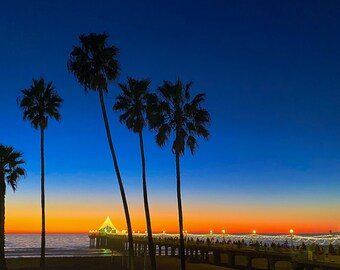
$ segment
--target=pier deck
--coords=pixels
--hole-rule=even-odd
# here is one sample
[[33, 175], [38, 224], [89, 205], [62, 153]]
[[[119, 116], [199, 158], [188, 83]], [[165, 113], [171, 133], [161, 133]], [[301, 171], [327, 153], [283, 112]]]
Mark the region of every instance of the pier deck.
[[[340, 255], [326, 255], [314, 256], [306, 251], [299, 251], [291, 249], [276, 249], [268, 247], [250, 246], [240, 246], [230, 245], [223, 243], [206, 243], [187, 240], [185, 244], [185, 251], [186, 259], [193, 262], [205, 263], [237, 269], [245, 270], [246, 269], [255, 269], [253, 261], [257, 259], [265, 259], [267, 262], [267, 270], [275, 270], [278, 262], [288, 262], [291, 266], [290, 268], [296, 270], [311, 270], [316, 269], [327, 270], [340, 269]], [[127, 237], [124, 235], [108, 235], [90, 234], [90, 247], [95, 248], [106, 248], [124, 253], [128, 250]], [[179, 252], [179, 240], [172, 238], [155, 238], [154, 243], [157, 256], [178, 256]], [[145, 237], [134, 237], [134, 252], [136, 256], [141, 256], [148, 255], [147, 240]]]

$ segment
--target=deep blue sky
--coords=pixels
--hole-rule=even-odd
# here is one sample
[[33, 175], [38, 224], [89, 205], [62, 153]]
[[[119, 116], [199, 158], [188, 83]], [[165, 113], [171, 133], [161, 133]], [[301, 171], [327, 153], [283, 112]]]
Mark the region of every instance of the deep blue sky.
[[[74, 187], [88, 191], [88, 185], [108, 178], [113, 172], [97, 95], [92, 92], [86, 95], [66, 66], [70, 51], [78, 42], [78, 35], [93, 32], [106, 32], [110, 35], [109, 43], [118, 46], [121, 72], [118, 82], [125, 82], [127, 76], [152, 79], [152, 91], [165, 80], [173, 81], [179, 77], [185, 81], [193, 81], [192, 93], [204, 92], [207, 96], [206, 107], [211, 112], [210, 141], [200, 141], [200, 146], [194, 158], [187, 152], [182, 164], [183, 180], [183, 194], [187, 203], [197, 203], [199, 196], [207, 203], [227, 204], [230, 197], [240, 198], [244, 201], [264, 203], [275, 200], [278, 204], [293, 200], [302, 205], [312, 202], [315, 194], [322, 205], [339, 205], [340, 179], [340, 3], [336, 1], [81, 1], [24, 1], [2, 1], [0, 5], [0, 59], [1, 73], [0, 108], [1, 122], [0, 143], [11, 145], [24, 152], [27, 161], [28, 179], [23, 180], [23, 193], [38, 192], [39, 178], [39, 133], [31, 128], [28, 122], [22, 122], [22, 113], [15, 102], [20, 90], [30, 86], [32, 78], [43, 77], [54, 84], [65, 101], [61, 111], [62, 121], [58, 124], [51, 121], [46, 134], [46, 173], [55, 177], [46, 184], [50, 195]], [[119, 123], [117, 114], [112, 113], [113, 98], [120, 92], [114, 83], [106, 100], [114, 142], [122, 172], [130, 197], [140, 192], [140, 161], [137, 137]], [[174, 187], [174, 159], [168, 146], [162, 151], [154, 144], [154, 134], [146, 131], [145, 137], [151, 197], [161, 197]], [[110, 188], [99, 191], [110, 195]]]

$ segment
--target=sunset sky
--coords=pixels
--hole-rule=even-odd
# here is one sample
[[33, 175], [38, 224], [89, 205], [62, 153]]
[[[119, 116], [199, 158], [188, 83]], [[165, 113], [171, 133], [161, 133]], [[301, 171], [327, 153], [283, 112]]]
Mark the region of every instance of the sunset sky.
[[[6, 196], [6, 232], [40, 232], [40, 165], [39, 132], [22, 120], [22, 113], [16, 102], [21, 90], [30, 87], [33, 78], [44, 77], [46, 81], [52, 81], [64, 102], [61, 111], [61, 123], [50, 121], [46, 134], [46, 227], [48, 232], [85, 232], [99, 228], [108, 215], [119, 230], [126, 229], [124, 214], [103, 124], [98, 95], [94, 93], [86, 94], [66, 66], [69, 54], [78, 41], [79, 35], [92, 32], [109, 34], [109, 43], [118, 47], [121, 70], [118, 82], [126, 82], [127, 76], [152, 79], [151, 90], [155, 90], [165, 80], [175, 81], [178, 77], [186, 82], [193, 81], [192, 94], [203, 92], [207, 95], [206, 106], [212, 117], [210, 141], [199, 141], [199, 148], [193, 157], [188, 150], [181, 160], [184, 227], [190, 232], [226, 231], [231, 232], [286, 233], [293, 227], [295, 233], [340, 231], [340, 1], [127, 1], [81, 0], [69, 1], [16, 0], [0, 2], [0, 82], [0, 112], [1, 118], [0, 143], [10, 145], [23, 152], [26, 162], [27, 178], [20, 180], [16, 194], [8, 188]], [[146, 130], [144, 134], [151, 215], [154, 231], [178, 232], [175, 169], [175, 159], [168, 144], [163, 150], [156, 146], [153, 132]], [[119, 123], [117, 114], [112, 112], [112, 106], [119, 90], [115, 82], [110, 87], [106, 102], [110, 125], [129, 204], [134, 231], [146, 231], [142, 195], [141, 169], [138, 137]]]

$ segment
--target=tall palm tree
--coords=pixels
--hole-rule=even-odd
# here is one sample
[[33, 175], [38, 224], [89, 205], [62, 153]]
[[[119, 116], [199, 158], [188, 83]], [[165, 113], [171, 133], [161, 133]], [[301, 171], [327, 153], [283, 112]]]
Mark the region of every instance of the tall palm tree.
[[44, 78], [37, 80], [33, 79], [33, 84], [28, 89], [20, 90], [23, 96], [19, 98], [20, 106], [23, 110], [23, 119], [30, 122], [34, 129], [40, 129], [40, 140], [41, 162], [41, 202], [42, 220], [41, 243], [41, 253], [40, 268], [45, 270], [45, 169], [44, 146], [44, 141], [45, 131], [48, 126], [48, 119], [50, 118], [60, 121], [60, 115], [59, 110], [63, 100], [58, 94], [52, 85], [53, 81], [46, 84]]
[[191, 82], [185, 85], [178, 79], [174, 84], [168, 81], [164, 81], [162, 86], [158, 87], [158, 91], [159, 97], [151, 99], [151, 103], [149, 107], [148, 115], [151, 127], [157, 131], [156, 137], [156, 141], [159, 146], [163, 147], [170, 138], [173, 137], [172, 151], [175, 155], [176, 161], [177, 195], [180, 239], [180, 249], [181, 269], [185, 270], [184, 236], [183, 235], [183, 220], [181, 194], [180, 157], [185, 153], [185, 146], [187, 146], [193, 155], [198, 146], [197, 137], [202, 137], [208, 140], [209, 132], [206, 127], [210, 122], [210, 116], [207, 110], [201, 107], [205, 99], [205, 94], [198, 94], [191, 100], [189, 91], [193, 83]]
[[156, 262], [154, 246], [153, 242], [151, 221], [148, 200], [146, 176], [146, 170], [144, 149], [143, 136], [142, 132], [146, 125], [146, 121], [145, 117], [148, 104], [148, 96], [151, 96], [148, 92], [151, 81], [149, 80], [139, 80], [129, 77], [127, 84], [118, 84], [122, 91], [122, 93], [117, 97], [117, 101], [114, 105], [113, 110], [123, 112], [120, 116], [120, 122], [125, 124], [129, 130], [139, 135], [140, 150], [141, 154], [142, 170], [143, 189], [144, 205], [147, 228], [148, 236], [148, 246], [152, 270], [156, 270]]
[[23, 154], [20, 152], [14, 151], [14, 148], [0, 144], [0, 191], [1, 195], [0, 204], [0, 269], [7, 270], [4, 248], [5, 246], [5, 203], [6, 185], [6, 181], [12, 188], [14, 192], [17, 187], [18, 180], [26, 174], [25, 169], [20, 166], [25, 163], [22, 158]]
[[117, 78], [119, 71], [119, 63], [117, 59], [118, 48], [114, 46], [107, 46], [108, 34], [101, 34], [91, 33], [88, 35], [81, 35], [79, 38], [81, 46], [76, 46], [70, 54], [70, 58], [68, 62], [68, 69], [75, 76], [86, 91], [90, 90], [98, 92], [101, 106], [102, 114], [106, 130], [107, 137], [119, 186], [125, 214], [128, 232], [129, 252], [129, 265], [130, 269], [134, 269], [133, 256], [133, 240], [132, 229], [128, 205], [122, 180], [120, 173], [117, 159], [113, 145], [103, 95], [108, 93], [108, 83], [112, 82]]

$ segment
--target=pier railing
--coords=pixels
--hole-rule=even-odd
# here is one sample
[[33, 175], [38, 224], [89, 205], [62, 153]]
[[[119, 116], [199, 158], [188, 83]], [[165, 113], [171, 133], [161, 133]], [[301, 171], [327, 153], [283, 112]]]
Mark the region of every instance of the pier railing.
[[[230, 235], [192, 235], [186, 234], [185, 239], [185, 253], [188, 259], [218, 265], [222, 265], [235, 268], [239, 268], [235, 263], [236, 256], [244, 256], [248, 269], [251, 268], [252, 260], [258, 258], [266, 259], [268, 263], [268, 270], [275, 270], [275, 264], [279, 261], [289, 261], [294, 267], [294, 269], [304, 269], [305, 266], [309, 269], [317, 268], [328, 269], [340, 269], [340, 249], [339, 245], [334, 245], [338, 239], [328, 239], [328, 245], [322, 237], [313, 237], [321, 242], [310, 242], [310, 237], [306, 244], [302, 241], [293, 241], [292, 236], [270, 236], [263, 238], [257, 236], [247, 235], [227, 237]], [[128, 249], [127, 238], [127, 234], [116, 234], [92, 233], [90, 236], [90, 247], [107, 248], [125, 253]], [[167, 234], [154, 234], [154, 243], [157, 256], [178, 256], [179, 252], [179, 235]], [[138, 233], [134, 235], [134, 251], [137, 257], [144, 254], [148, 255], [147, 240], [147, 235]], [[306, 240], [306, 236], [300, 238]], [[318, 244], [323, 243], [324, 245]]]
[[[257, 243], [268, 246], [274, 243], [278, 246], [281, 245], [298, 246], [303, 244], [307, 245], [311, 245], [313, 244], [322, 246], [326, 246], [331, 244], [334, 246], [340, 246], [340, 234], [334, 234], [312, 235], [305, 234], [301, 235], [285, 234], [272, 235], [252, 234], [191, 234], [185, 233], [185, 239], [192, 239], [196, 241], [216, 243], [229, 242], [227, 241], [236, 242], [241, 242], [250, 245]], [[179, 234], [155, 233], [152, 236], [156, 239], [166, 239], [170, 241], [172, 240], [179, 239]], [[126, 236], [126, 233], [100, 233], [96, 231], [90, 231], [90, 235], [103, 235]], [[143, 233], [133, 233], [134, 238], [147, 237], [147, 234]]]

